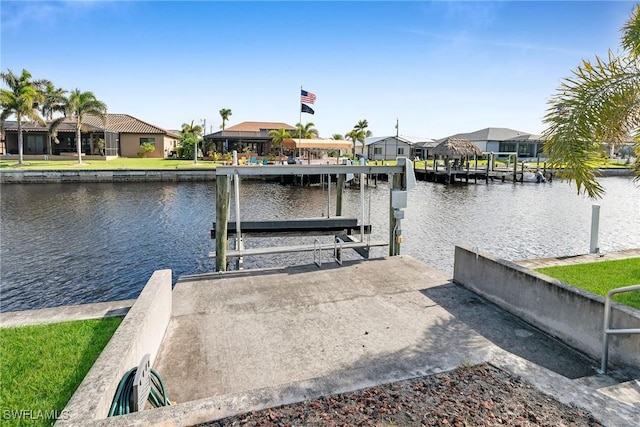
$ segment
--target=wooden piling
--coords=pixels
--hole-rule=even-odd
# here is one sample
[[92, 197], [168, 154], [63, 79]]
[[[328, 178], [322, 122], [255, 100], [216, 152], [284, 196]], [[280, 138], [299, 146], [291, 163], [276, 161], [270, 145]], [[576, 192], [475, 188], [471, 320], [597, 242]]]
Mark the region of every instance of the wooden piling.
[[346, 178], [346, 174], [338, 174], [337, 178], [336, 191], [336, 216], [342, 216], [343, 199], [344, 185]]
[[215, 233], [216, 243], [216, 271], [226, 271], [227, 267], [227, 250], [228, 246], [227, 227], [230, 215], [230, 177], [226, 175], [216, 175], [216, 229]]

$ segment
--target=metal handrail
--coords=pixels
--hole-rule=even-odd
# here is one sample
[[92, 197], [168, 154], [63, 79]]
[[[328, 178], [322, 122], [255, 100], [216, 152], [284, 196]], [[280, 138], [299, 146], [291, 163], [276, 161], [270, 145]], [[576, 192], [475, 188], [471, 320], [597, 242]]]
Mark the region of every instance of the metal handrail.
[[608, 354], [609, 334], [640, 334], [640, 329], [610, 329], [610, 320], [612, 296], [616, 294], [636, 291], [640, 291], [640, 285], [633, 285], [614, 289], [608, 292], [605, 299], [603, 334], [603, 354], [601, 366], [599, 372], [606, 375], [608, 362]]

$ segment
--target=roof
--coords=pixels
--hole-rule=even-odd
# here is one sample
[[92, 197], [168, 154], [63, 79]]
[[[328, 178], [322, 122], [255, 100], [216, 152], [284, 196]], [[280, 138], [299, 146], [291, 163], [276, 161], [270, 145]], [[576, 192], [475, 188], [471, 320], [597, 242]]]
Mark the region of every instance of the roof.
[[286, 130], [290, 130], [294, 131], [297, 129], [295, 127], [283, 122], [260, 122], [246, 121], [230, 127], [225, 128], [226, 131], [233, 131], [258, 132], [266, 130], [277, 130], [283, 128]]
[[529, 133], [507, 128], [497, 128], [490, 127], [467, 133], [460, 133], [444, 138], [439, 139], [438, 142], [442, 142], [448, 138], [464, 138], [471, 141], [503, 141], [522, 135], [529, 135]]
[[[47, 126], [44, 126], [36, 122], [27, 122], [22, 124], [22, 130], [25, 132], [47, 132], [48, 130]], [[68, 121], [64, 121], [57, 127], [57, 132], [75, 132], [75, 123]], [[5, 121], [5, 130], [13, 131], [17, 131], [18, 128], [17, 121]], [[102, 128], [87, 124], [82, 124], [82, 132], [93, 131], [99, 132], [103, 130]]]
[[478, 146], [470, 140], [463, 138], [459, 138], [449, 137], [436, 146], [433, 153], [450, 157], [468, 157], [482, 154], [482, 152]]
[[404, 137], [400, 136], [397, 137], [394, 135], [390, 136], [374, 137], [371, 137], [365, 138], [365, 144], [368, 146], [387, 139], [396, 139], [396, 137], [399, 142], [402, 142], [406, 144], [413, 145], [413, 143]]
[[[106, 125], [100, 117], [95, 115], [85, 115], [83, 122], [83, 131], [101, 131], [105, 129], [112, 132], [142, 134], [165, 134], [170, 136], [179, 138], [181, 134], [168, 131], [164, 129], [141, 120], [127, 114], [106, 113]], [[70, 118], [64, 120], [58, 128], [58, 132], [70, 132], [75, 131], [74, 121]], [[46, 131], [46, 128], [36, 123], [23, 124], [23, 130], [40, 131]], [[12, 122], [6, 121], [5, 128], [9, 130], [17, 130], [17, 122]], [[9, 127], [10, 122], [15, 124]]]
[[503, 141], [526, 141], [524, 142], [533, 141], [542, 141], [542, 135], [528, 134], [521, 134], [523, 135], [519, 135], [512, 138], [506, 139]]
[[313, 149], [336, 150], [347, 150], [353, 148], [353, 143], [350, 141], [342, 140], [320, 139], [295, 139], [285, 139], [283, 145], [287, 148], [300, 148]]
[[437, 143], [433, 138], [419, 137], [407, 136], [403, 136], [404, 139], [418, 146], [424, 146], [431, 145], [431, 143], [434, 147]]

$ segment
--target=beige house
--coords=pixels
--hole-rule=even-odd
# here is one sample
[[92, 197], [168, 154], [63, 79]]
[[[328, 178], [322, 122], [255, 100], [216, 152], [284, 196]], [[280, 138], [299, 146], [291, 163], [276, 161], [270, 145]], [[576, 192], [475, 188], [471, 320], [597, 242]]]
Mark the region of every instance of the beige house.
[[[143, 143], [152, 143], [156, 149], [146, 157], [162, 158], [168, 157], [170, 153], [180, 142], [181, 135], [174, 131], [169, 131], [136, 118], [127, 114], [119, 114], [107, 113], [106, 118], [106, 124], [97, 116], [86, 116], [81, 127], [81, 142], [84, 155], [102, 156], [107, 158], [116, 157], [137, 157], [138, 150]], [[58, 156], [73, 155], [77, 152], [75, 129], [75, 124], [70, 120], [66, 120], [58, 127], [56, 137], [51, 137], [48, 131], [48, 126], [43, 126], [36, 123], [23, 123], [23, 131], [24, 151], [25, 155], [49, 155]], [[17, 122], [8, 120], [5, 124], [5, 136], [6, 152], [12, 154], [18, 154], [18, 131]], [[98, 140], [104, 140], [104, 148], [100, 148]]]

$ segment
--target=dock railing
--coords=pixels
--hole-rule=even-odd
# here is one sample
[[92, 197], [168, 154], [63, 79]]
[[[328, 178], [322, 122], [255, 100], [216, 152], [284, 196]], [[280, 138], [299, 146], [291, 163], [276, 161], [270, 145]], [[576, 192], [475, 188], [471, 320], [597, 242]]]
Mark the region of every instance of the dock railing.
[[640, 291], [640, 285], [633, 285], [614, 289], [608, 292], [605, 299], [603, 333], [603, 342], [601, 367], [599, 372], [606, 375], [608, 363], [608, 358], [609, 336], [614, 334], [618, 335], [623, 334], [640, 334], [640, 329], [610, 329], [611, 313], [611, 303], [613, 295], [635, 291]]

